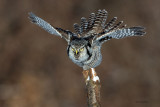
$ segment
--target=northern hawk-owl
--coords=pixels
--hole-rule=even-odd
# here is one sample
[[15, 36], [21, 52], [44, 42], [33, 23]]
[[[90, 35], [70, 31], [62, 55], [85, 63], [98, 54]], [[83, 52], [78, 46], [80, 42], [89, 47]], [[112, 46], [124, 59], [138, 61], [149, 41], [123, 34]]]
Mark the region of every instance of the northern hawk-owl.
[[67, 41], [68, 44], [67, 51], [69, 58], [76, 64], [86, 70], [90, 68], [94, 68], [98, 66], [101, 62], [102, 61], [101, 48], [102, 44], [107, 41], [113, 38], [116, 39], [118, 39], [130, 36], [142, 36], [145, 34], [144, 29], [143, 27], [138, 27], [140, 26], [126, 28], [126, 25], [122, 25], [123, 21], [121, 21], [115, 24], [117, 17], [115, 17], [112, 19], [107, 23], [106, 22], [108, 15], [107, 11], [105, 10], [98, 10], [98, 12], [96, 13], [91, 13], [88, 19], [84, 17], [81, 18], [81, 20], [80, 24], [75, 23], [74, 25], [75, 33], [72, 32], [68, 30], [64, 30], [64, 29], [51, 26], [50, 24], [37, 16], [31, 12], [29, 13], [29, 17], [33, 23], [39, 26], [51, 34], [59, 36]]

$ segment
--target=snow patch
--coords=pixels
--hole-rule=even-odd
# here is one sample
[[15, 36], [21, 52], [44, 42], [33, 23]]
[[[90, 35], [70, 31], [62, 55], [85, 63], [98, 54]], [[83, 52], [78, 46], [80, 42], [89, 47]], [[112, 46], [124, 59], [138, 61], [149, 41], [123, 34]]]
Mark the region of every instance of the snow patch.
[[87, 81], [91, 80], [90, 79], [90, 76], [88, 76]]
[[94, 76], [93, 79], [93, 81], [97, 82], [96, 81], [100, 82], [100, 80], [98, 76]]
[[[94, 68], [91, 68], [92, 73], [93, 77], [93, 80], [94, 82], [99, 81], [100, 83], [100, 80], [98, 76], [97, 76]], [[96, 76], [95, 77], [95, 75], [96, 75]]]

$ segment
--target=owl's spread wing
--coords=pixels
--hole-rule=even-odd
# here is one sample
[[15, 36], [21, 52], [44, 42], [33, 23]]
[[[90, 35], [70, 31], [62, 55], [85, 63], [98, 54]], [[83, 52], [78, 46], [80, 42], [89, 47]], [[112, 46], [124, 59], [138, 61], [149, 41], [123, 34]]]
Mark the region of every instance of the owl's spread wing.
[[96, 41], [99, 41], [104, 42], [113, 38], [116, 39], [120, 39], [125, 37], [134, 36], [142, 36], [146, 33], [143, 31], [145, 29], [142, 27], [131, 27], [129, 28], [118, 28], [114, 30], [110, 31], [105, 32], [107, 33], [104, 32], [104, 34], [97, 36]]
[[88, 37], [93, 38], [92, 40], [93, 42], [91, 43], [98, 43], [96, 42], [104, 43], [106, 41], [111, 39], [112, 38], [118, 39], [130, 36], [141, 36], [145, 34], [144, 29], [143, 27], [134, 27], [126, 28], [126, 25], [122, 25], [123, 23], [123, 21], [116, 23], [117, 19], [117, 17], [115, 17], [112, 19], [107, 23], [106, 22], [108, 15], [107, 11], [105, 10], [98, 10], [98, 12], [96, 13], [91, 13], [88, 19], [88, 20], [82, 16], [80, 25], [79, 26], [76, 22], [74, 25], [75, 30], [77, 34], [83, 37]]
[[68, 43], [70, 40], [70, 36], [74, 35], [72, 33], [72, 32], [65, 30], [64, 30], [60, 28], [55, 28], [52, 26], [47, 22], [42, 19], [31, 12], [29, 13], [29, 17], [31, 21], [31, 22], [37, 25], [45, 30], [49, 33], [54, 35], [59, 36], [62, 38], [64, 38]]

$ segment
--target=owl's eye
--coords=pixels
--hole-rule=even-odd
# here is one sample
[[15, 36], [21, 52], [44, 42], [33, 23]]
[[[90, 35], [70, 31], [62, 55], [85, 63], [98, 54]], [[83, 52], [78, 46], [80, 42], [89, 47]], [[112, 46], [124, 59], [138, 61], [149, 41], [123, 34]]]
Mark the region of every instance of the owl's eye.
[[74, 48], [72, 48], [72, 51], [74, 51]]
[[80, 51], [82, 52], [84, 49], [85, 48], [81, 48]]

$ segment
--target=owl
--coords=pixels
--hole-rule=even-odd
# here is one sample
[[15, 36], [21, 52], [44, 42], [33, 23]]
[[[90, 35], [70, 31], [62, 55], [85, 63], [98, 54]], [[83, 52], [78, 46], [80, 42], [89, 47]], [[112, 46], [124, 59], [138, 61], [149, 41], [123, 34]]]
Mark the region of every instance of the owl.
[[80, 23], [80, 24], [75, 23], [73, 26], [74, 26], [75, 32], [72, 32], [68, 30], [65, 30], [61, 28], [51, 26], [50, 24], [42, 19], [31, 12], [29, 13], [29, 17], [32, 23], [36, 24], [37, 25], [51, 34], [58, 36], [66, 40], [68, 44], [67, 49], [67, 53], [69, 57], [74, 63], [83, 68], [83, 70], [88, 70], [88, 69], [97, 67], [101, 62], [102, 61], [101, 48], [102, 44], [111, 39], [119, 39], [132, 36], [141, 36], [145, 35], [144, 28], [139, 26], [135, 27], [128, 27], [127, 29], [126, 25], [122, 25], [123, 21], [116, 23], [117, 19], [117, 17], [113, 17], [107, 24], [106, 21], [108, 16], [108, 12], [104, 9], [103, 10], [99, 10], [95, 13], [91, 13], [88, 18], [82, 17]]

